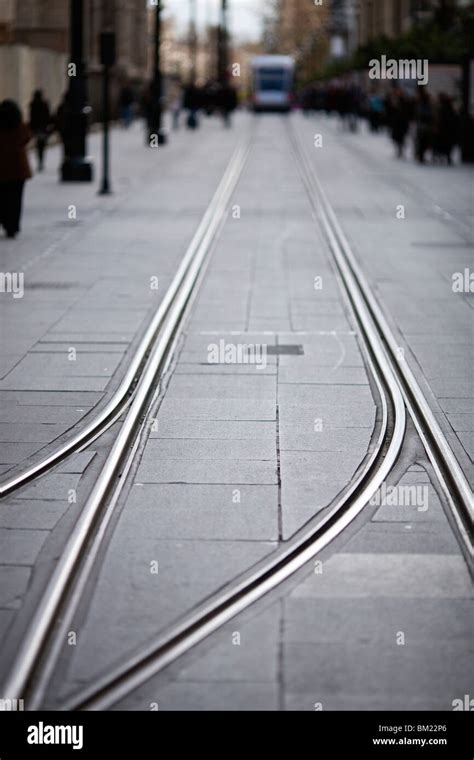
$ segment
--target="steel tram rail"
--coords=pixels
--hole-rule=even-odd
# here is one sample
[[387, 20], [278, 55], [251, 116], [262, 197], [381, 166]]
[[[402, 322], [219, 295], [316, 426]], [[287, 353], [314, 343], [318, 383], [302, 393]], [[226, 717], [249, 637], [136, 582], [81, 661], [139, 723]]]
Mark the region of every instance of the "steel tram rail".
[[[393, 354], [393, 339], [383, 314], [364, 276], [358, 266], [316, 175], [310, 170], [305, 150], [295, 131], [290, 138], [302, 179], [316, 214], [323, 228], [335, 264], [360, 328], [370, 360], [368, 363], [382, 400], [383, 421], [375, 450], [363, 470], [322, 520], [315, 518], [271, 555], [187, 614], [179, 622], [93, 685], [74, 695], [63, 709], [105, 710], [114, 705], [223, 625], [292, 576], [325, 548], [358, 516], [394, 468], [404, 442], [408, 408], [445, 492], [459, 517], [456, 522], [464, 541], [467, 533], [458, 510], [470, 512], [468, 494], [463, 479], [454, 482], [446, 470], [453, 464], [454, 481], [458, 475], [456, 467], [460, 469], [448, 445], [433, 446], [439, 437], [430, 433], [430, 415], [424, 409], [427, 399], [421, 398], [414, 384], [407, 388], [406, 366], [401, 367]], [[137, 422], [142, 433], [147, 421], [142, 417], [177, 325], [168, 320], [137, 387], [137, 390], [122, 427], [103, 469], [86, 504], [81, 520], [63, 555], [49, 589], [35, 616], [35, 624], [29, 630], [4, 691], [13, 697], [30, 696], [27, 702], [29, 710], [40, 706], [64, 637], [57, 634], [63, 632], [73, 618], [136, 452]], [[178, 296], [177, 308], [182, 316], [189, 297]], [[190, 269], [195, 284], [203, 261]], [[80, 563], [80, 553], [89, 540], [87, 558]], [[203, 239], [201, 251], [203, 260], [210, 240]], [[45, 656], [40, 651], [51, 635]], [[55, 620], [60, 612], [61, 624], [54, 630]]]
[[334, 235], [338, 245], [333, 249], [337, 261], [343, 257], [357, 281], [362, 295], [376, 325], [395, 372], [408, 410], [422, 441], [450, 508], [451, 515], [461, 538], [463, 548], [471, 564], [474, 557], [473, 548], [474, 496], [468, 481], [431, 408], [428, 401], [407, 362], [398, 360], [400, 347], [384, 313], [383, 309], [374, 293], [353, 252], [316, 173], [308, 170], [311, 162], [297, 132], [293, 128], [292, 137], [296, 151], [300, 152], [301, 159], [300, 164], [305, 171], [308, 190], [311, 198], [318, 200], [315, 209], [322, 223], [327, 235]]
[[70, 455], [82, 450], [92, 442], [117, 420], [130, 403], [137, 382], [144, 371], [147, 359], [163, 325], [183, 284], [185, 278], [203, 242], [207, 238], [209, 229], [214, 226], [222, 209], [221, 199], [227, 194], [229, 179], [232, 175], [232, 169], [241, 154], [242, 147], [240, 143], [235, 150], [227, 169], [211, 201], [164, 297], [152, 318], [135, 352], [131, 358], [125, 374], [119, 385], [106, 405], [96, 413], [92, 412], [92, 419], [49, 454], [28, 465], [25, 469], [0, 481], [0, 498], [10, 495], [34, 479], [50, 470]]
[[[4, 694], [24, 694], [31, 675], [34, 671], [49, 633], [56, 619], [60, 617], [62, 601], [72, 583], [82, 556], [91, 540], [94, 529], [98, 528], [100, 536], [105, 529], [106, 524], [101, 514], [112, 484], [116, 478], [120, 482], [121, 468], [133, 443], [148, 403], [155, 393], [160, 371], [181, 321], [182, 315], [193, 292], [201, 270], [208, 256], [212, 243], [226, 216], [230, 199], [247, 159], [250, 136], [248, 132], [240, 141], [221, 183], [193, 241], [166, 296], [166, 305], [162, 304], [147, 332], [148, 342], [144, 341], [141, 351], [145, 352], [152, 345], [151, 352], [140, 376], [120, 429], [99, 476], [57, 563], [21, 643], [8, 677], [2, 688]], [[74, 450], [84, 447], [84, 439], [82, 434], [80, 440], [75, 442]], [[138, 359], [134, 359], [133, 368], [135, 374]]]
[[[75, 695], [63, 708], [73, 710], [99, 710], [109, 708], [241, 612], [285, 581], [317, 555], [346, 528], [362, 511], [390, 473], [397, 460], [403, 444], [406, 425], [406, 410], [398, 384], [377, 331], [351, 270], [341, 260], [339, 269], [370, 358], [368, 363], [380, 395], [382, 406], [382, 423], [376, 446], [363, 471], [338, 500], [323, 519], [315, 518], [270, 556], [230, 583], [226, 588], [207, 599], [179, 622], [149, 645], [127, 659], [117, 668], [88, 688]], [[80, 592], [67, 618], [67, 624], [71, 621], [79, 599]], [[101, 493], [105, 493], [108, 485], [104, 482]], [[333, 237], [330, 242], [336, 247], [338, 241]], [[93, 554], [99, 550], [99, 540]], [[117, 484], [117, 489], [121, 490], [122, 484]]]

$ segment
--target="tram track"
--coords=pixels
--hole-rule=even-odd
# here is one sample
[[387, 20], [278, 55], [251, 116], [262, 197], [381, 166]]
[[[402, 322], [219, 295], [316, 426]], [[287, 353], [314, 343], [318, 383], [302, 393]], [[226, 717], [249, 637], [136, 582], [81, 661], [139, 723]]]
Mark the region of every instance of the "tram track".
[[[429, 430], [430, 417], [425, 408], [426, 401], [393, 357], [393, 339], [383, 315], [354, 257], [317, 178], [311, 170], [307, 154], [296, 132], [292, 131], [289, 138], [298, 168], [318, 222], [322, 225], [333, 259], [360, 330], [368, 360], [368, 367], [379, 393], [382, 410], [380, 429], [376, 445], [362, 470], [322, 518], [313, 519], [268, 557], [199, 605], [150, 644], [122, 661], [119, 667], [72, 697], [63, 708], [71, 710], [103, 710], [111, 707], [233, 618], [280, 585], [311, 561], [358, 517], [394, 468], [404, 443], [408, 411], [414, 422], [452, 509], [462, 542], [468, 546], [469, 494], [451, 459], [449, 446]], [[249, 144], [238, 149], [236, 163], [222, 191], [222, 203], [207, 216], [208, 229], [202, 236], [183, 278], [138, 382], [117, 437], [38, 607], [3, 689], [9, 698], [24, 698], [28, 709], [38, 709], [42, 704], [67, 630], [76, 612], [134, 460], [138, 443], [147, 428], [147, 415], [156, 397], [157, 383], [196, 285], [225, 216], [225, 207], [238, 183], [249, 151]]]
[[[246, 161], [250, 137], [247, 132], [237, 146], [226, 171], [168, 290], [145, 334], [125, 376], [119, 388], [106, 409], [46, 460], [39, 462], [13, 480], [3, 483], [0, 495], [6, 495], [47, 471], [68, 456], [83, 450], [124, 414], [123, 423], [96, 482], [64, 548], [20, 646], [18, 654], [3, 689], [3, 693], [24, 693], [28, 679], [40, 655], [49, 631], [59, 613], [61, 602], [81, 561], [81, 555], [90, 540], [111, 483], [114, 479], [124, 475], [121, 465], [138, 440], [136, 435], [143, 423], [144, 409], [156, 395], [159, 371], [166, 365], [166, 360], [188, 303], [191, 298], [216, 236], [227, 214], [229, 201]], [[99, 527], [99, 536], [104, 531], [111, 513], [107, 510]]]
[[206, 243], [209, 234], [213, 235], [225, 209], [222, 200], [227, 196], [232, 170], [241, 155], [242, 144], [238, 144], [225, 173], [195, 233], [161, 302], [154, 314], [131, 357], [124, 375], [108, 402], [100, 410], [93, 412], [90, 420], [52, 450], [45, 456], [41, 456], [17, 472], [0, 480], [0, 499], [14, 494], [21, 488], [54, 468], [69, 456], [81, 451], [95, 440], [116, 422], [132, 402], [136, 387], [145, 370], [150, 355], [173, 305], [183, 287], [183, 283], [202, 245]]
[[[359, 264], [352, 250], [318, 177], [315, 172], [305, 171], [307, 187], [311, 199], [318, 198], [315, 210], [329, 239], [336, 238], [331, 245], [338, 267], [348, 266], [356, 279], [363, 297], [369, 309], [397, 378], [407, 408], [414, 423], [450, 508], [451, 515], [461, 538], [462, 545], [471, 563], [474, 556], [473, 550], [472, 531], [474, 520], [474, 497], [468, 481], [433, 412], [414, 374], [406, 361], [400, 358], [400, 345], [390, 327], [384, 311]], [[295, 149], [302, 155], [300, 166], [307, 168], [310, 164], [310, 159], [295, 131], [293, 137]]]
[[[182, 623], [164, 635], [147, 650], [125, 662], [119, 672], [109, 673], [103, 683], [94, 685], [93, 691], [79, 695], [69, 709], [103, 709], [172, 661], [294, 573], [324, 548], [356, 518], [388, 475], [396, 461], [403, 442], [406, 419], [402, 398], [364, 304], [354, 292], [353, 300], [357, 308], [358, 319], [370, 359], [370, 365], [380, 396], [383, 409], [381, 427], [376, 446], [364, 469], [323, 519], [310, 522], [292, 539], [284, 544], [270, 557], [228, 585], [223, 592], [211, 597], [185, 617]], [[166, 326], [149, 360], [149, 367], [140, 379], [135, 396], [104, 467], [88, 499], [75, 529], [64, 551], [23, 642], [4, 690], [8, 695], [23, 694], [29, 709], [37, 709], [41, 704], [57, 659], [60, 644], [77, 608], [102, 542], [135, 454], [135, 447], [130, 448], [134, 428], [144, 409], [159, 368], [159, 360], [173, 336], [171, 329]], [[347, 282], [348, 289], [354, 290], [355, 282]], [[141, 428], [146, 427], [146, 419], [141, 419]], [[120, 468], [121, 478], [116, 477]]]

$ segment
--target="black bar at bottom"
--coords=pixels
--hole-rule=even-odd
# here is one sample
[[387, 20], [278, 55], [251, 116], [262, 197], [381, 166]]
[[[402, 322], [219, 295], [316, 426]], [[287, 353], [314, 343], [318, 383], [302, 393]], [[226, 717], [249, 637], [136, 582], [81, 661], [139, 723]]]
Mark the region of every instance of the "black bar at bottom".
[[189, 756], [201, 750], [212, 755], [226, 755], [231, 747], [233, 756], [240, 751], [243, 758], [261, 751], [268, 758], [273, 751], [282, 753], [282, 739], [286, 747], [283, 752], [318, 758], [448, 758], [452, 760], [473, 760], [472, 717], [471, 712], [323, 712], [274, 714], [267, 712], [208, 713], [204, 712], [167, 712], [154, 703], [149, 712], [64, 713], [30, 712], [0, 712], [0, 760], [11, 760], [28, 757], [49, 758], [101, 758], [108, 757], [157, 758], [164, 753], [178, 756], [189, 749]]

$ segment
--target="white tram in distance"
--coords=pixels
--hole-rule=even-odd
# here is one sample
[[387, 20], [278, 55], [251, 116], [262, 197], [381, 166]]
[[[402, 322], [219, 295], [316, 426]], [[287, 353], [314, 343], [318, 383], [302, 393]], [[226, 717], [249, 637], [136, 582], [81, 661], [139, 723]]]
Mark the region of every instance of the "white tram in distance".
[[284, 112], [290, 111], [294, 84], [295, 62], [292, 57], [281, 55], [263, 55], [255, 57], [252, 61], [252, 99], [251, 106], [255, 112], [275, 111]]

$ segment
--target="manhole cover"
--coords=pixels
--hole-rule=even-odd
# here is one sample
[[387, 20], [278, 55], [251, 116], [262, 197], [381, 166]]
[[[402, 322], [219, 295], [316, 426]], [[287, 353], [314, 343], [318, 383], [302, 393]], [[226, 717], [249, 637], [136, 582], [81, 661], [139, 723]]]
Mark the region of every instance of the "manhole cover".
[[304, 355], [303, 345], [272, 345], [267, 347], [267, 351], [268, 355], [276, 355], [280, 356], [291, 355]]
[[79, 287], [79, 283], [72, 283], [50, 282], [38, 282], [32, 283], [28, 282], [28, 290], [56, 289], [62, 289], [64, 290]]

